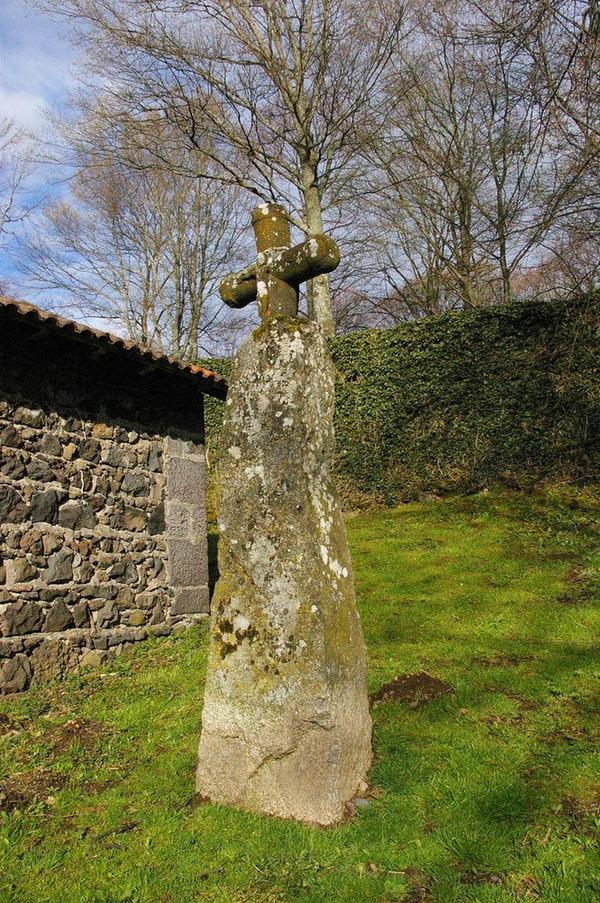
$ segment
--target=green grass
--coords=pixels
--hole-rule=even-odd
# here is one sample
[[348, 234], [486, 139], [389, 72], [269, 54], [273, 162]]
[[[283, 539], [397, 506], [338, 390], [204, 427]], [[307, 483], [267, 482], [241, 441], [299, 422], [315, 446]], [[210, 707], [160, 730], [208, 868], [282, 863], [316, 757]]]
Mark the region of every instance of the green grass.
[[[494, 493], [366, 513], [348, 519], [361, 613], [367, 641], [370, 691], [399, 674], [423, 670], [450, 683], [456, 692], [417, 709], [389, 701], [373, 709], [375, 761], [371, 777], [377, 797], [344, 826], [326, 831], [210, 805], [191, 806], [195, 753], [199, 732], [206, 647], [205, 630], [148, 644], [93, 674], [80, 675], [61, 685], [0, 702], [0, 732], [9, 715], [22, 726], [0, 738], [0, 777], [44, 767], [63, 788], [19, 811], [0, 813], [0, 900], [4, 903], [93, 903], [191, 901], [274, 903], [281, 901], [411, 901], [497, 901], [540, 900], [546, 903], [585, 903], [600, 899], [600, 855], [594, 845], [600, 823], [600, 780], [594, 746], [600, 664], [593, 648], [598, 635], [600, 493], [566, 488], [528, 496]], [[97, 738], [67, 743], [59, 726], [73, 717], [99, 723]]]

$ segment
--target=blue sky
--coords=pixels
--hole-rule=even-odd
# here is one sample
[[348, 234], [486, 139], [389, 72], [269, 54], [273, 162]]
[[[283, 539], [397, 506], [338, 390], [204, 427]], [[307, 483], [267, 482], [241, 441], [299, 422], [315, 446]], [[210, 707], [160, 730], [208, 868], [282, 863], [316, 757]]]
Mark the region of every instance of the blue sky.
[[0, 0], [0, 117], [8, 116], [21, 126], [30, 129], [43, 129], [48, 109], [59, 109], [67, 93], [74, 85], [74, 68], [75, 52], [69, 41], [64, 24], [47, 14], [34, 9], [22, 0]]

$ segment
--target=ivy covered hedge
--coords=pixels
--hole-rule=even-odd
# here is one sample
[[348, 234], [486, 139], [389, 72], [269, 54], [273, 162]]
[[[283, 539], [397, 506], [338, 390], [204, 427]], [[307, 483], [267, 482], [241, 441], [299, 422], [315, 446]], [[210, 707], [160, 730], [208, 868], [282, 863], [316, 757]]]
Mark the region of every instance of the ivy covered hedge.
[[[352, 505], [373, 500], [389, 504], [427, 492], [474, 491], [498, 481], [525, 486], [557, 476], [596, 479], [600, 476], [600, 293], [573, 301], [520, 303], [473, 312], [456, 312], [412, 322], [386, 330], [364, 330], [333, 339], [330, 346], [337, 373], [336, 406], [337, 466], [340, 489]], [[211, 399], [206, 406], [209, 460], [217, 460], [222, 404]], [[203, 361], [225, 376], [231, 371], [229, 360]]]

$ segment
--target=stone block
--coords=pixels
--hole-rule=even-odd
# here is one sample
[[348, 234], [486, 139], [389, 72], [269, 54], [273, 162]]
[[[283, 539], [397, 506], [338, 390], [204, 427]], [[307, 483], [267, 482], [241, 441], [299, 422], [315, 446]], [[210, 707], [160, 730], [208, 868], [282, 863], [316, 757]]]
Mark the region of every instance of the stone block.
[[190, 440], [186, 440], [179, 438], [174, 438], [169, 436], [165, 439], [165, 443], [164, 447], [166, 455], [171, 458], [200, 457], [203, 459], [204, 453], [204, 447]]
[[24, 690], [29, 686], [32, 675], [32, 670], [27, 656], [23, 654], [18, 654], [11, 658], [3, 661], [0, 667], [0, 692], [6, 694], [20, 692]]
[[62, 543], [62, 538], [60, 535], [52, 533], [45, 533], [42, 538], [43, 544], [43, 550], [45, 555], [50, 555], [61, 547]]
[[195, 543], [179, 538], [173, 538], [168, 541], [169, 566], [170, 580], [171, 584], [176, 587], [190, 587], [208, 585], [208, 567], [206, 538]]
[[162, 465], [162, 457], [160, 449], [157, 443], [153, 443], [148, 453], [147, 462], [147, 467], [150, 472], [157, 473], [161, 471]]
[[51, 524], [56, 524], [58, 520], [58, 516], [59, 502], [56, 490], [46, 490], [46, 491], [34, 494], [31, 499], [30, 506], [30, 517], [33, 522], [43, 522]]
[[88, 603], [84, 600], [82, 600], [73, 607], [73, 617], [75, 625], [78, 628], [88, 627], [90, 623], [90, 611]]
[[110, 601], [97, 612], [96, 619], [96, 627], [100, 629], [112, 626], [119, 622], [119, 610], [114, 602]]
[[7, 604], [0, 614], [0, 634], [5, 637], [20, 635], [37, 632], [41, 629], [43, 618], [43, 610], [36, 602], [20, 600], [19, 601]]
[[5, 476], [16, 480], [20, 479], [26, 474], [26, 469], [22, 461], [14, 455], [5, 456], [0, 454], [0, 473]]
[[135, 565], [130, 557], [123, 557], [114, 564], [108, 572], [109, 579], [124, 583], [132, 584], [137, 582], [138, 576]]
[[38, 449], [43, 453], [52, 456], [60, 456], [62, 451], [62, 447], [58, 438], [50, 433], [47, 433], [41, 440], [38, 445]]
[[128, 622], [130, 626], [134, 627], [138, 627], [143, 625], [146, 621], [147, 616], [147, 612], [138, 609], [134, 609], [128, 613]]
[[121, 490], [125, 493], [138, 497], [143, 496], [147, 496], [149, 491], [149, 485], [148, 480], [142, 473], [130, 472], [124, 475], [121, 485]]
[[191, 526], [190, 522], [191, 506], [180, 502], [168, 500], [166, 507], [166, 525], [169, 536], [185, 538], [190, 538], [191, 534]]
[[115, 429], [107, 424], [98, 422], [93, 425], [91, 432], [93, 437], [99, 439], [109, 439], [114, 438]]
[[66, 502], [60, 508], [58, 517], [58, 521], [61, 526], [74, 530], [79, 529], [92, 529], [96, 523], [96, 517], [93, 508], [87, 502], [71, 500]]
[[20, 547], [24, 552], [28, 552], [34, 555], [41, 555], [43, 551], [43, 545], [42, 534], [38, 531], [34, 529], [23, 534], [19, 542]]
[[46, 639], [31, 653], [30, 662], [32, 669], [32, 683], [36, 685], [42, 685], [52, 680], [62, 679], [75, 669], [78, 663], [78, 655], [68, 642], [58, 639]]
[[116, 596], [116, 604], [120, 610], [124, 610], [132, 608], [134, 604], [134, 599], [136, 599], [135, 593], [131, 587], [125, 585], [120, 587]]
[[6, 447], [17, 447], [20, 443], [19, 433], [12, 424], [0, 429], [0, 445]]
[[180, 501], [190, 503], [202, 504], [204, 496], [204, 477], [205, 473], [204, 460], [200, 458], [176, 458], [169, 456], [165, 467], [166, 479], [166, 494], [169, 501]]
[[13, 417], [16, 422], [22, 423], [30, 427], [36, 428], [40, 428], [44, 426], [44, 414], [42, 410], [23, 407], [19, 407], [15, 411]]
[[28, 478], [40, 482], [50, 482], [54, 481], [55, 477], [54, 471], [52, 469], [46, 462], [39, 459], [33, 459], [27, 466], [26, 470]]
[[165, 514], [164, 505], [160, 504], [153, 508], [150, 512], [148, 519], [147, 530], [150, 535], [156, 535], [164, 532], [165, 528]]
[[204, 613], [208, 613], [210, 605], [209, 591], [208, 586], [200, 586], [198, 587], [180, 587], [175, 590], [175, 597], [170, 608], [170, 614], [172, 617], [189, 614]]
[[43, 630], [48, 633], [53, 632], [59, 632], [68, 629], [74, 625], [73, 615], [63, 599], [59, 598], [54, 603], [48, 612], [45, 619]]
[[99, 651], [95, 650], [87, 650], [82, 657], [80, 661], [80, 667], [98, 668], [102, 663], [103, 659], [101, 656]]
[[6, 582], [8, 586], [12, 586], [29, 582], [33, 580], [38, 574], [37, 570], [26, 558], [9, 559], [5, 563], [6, 575]]
[[96, 439], [84, 439], [79, 446], [79, 456], [93, 463], [97, 463], [100, 461], [101, 451], [101, 445]]
[[62, 583], [72, 580], [73, 574], [73, 555], [68, 549], [63, 549], [50, 557], [48, 561], [48, 566], [44, 572], [44, 579], [46, 583]]
[[0, 523], [17, 523], [24, 519], [27, 511], [27, 506], [18, 492], [10, 486], [0, 485]]
[[131, 531], [141, 531], [145, 529], [146, 525], [146, 517], [145, 512], [140, 509], [125, 506], [121, 523], [123, 529]]

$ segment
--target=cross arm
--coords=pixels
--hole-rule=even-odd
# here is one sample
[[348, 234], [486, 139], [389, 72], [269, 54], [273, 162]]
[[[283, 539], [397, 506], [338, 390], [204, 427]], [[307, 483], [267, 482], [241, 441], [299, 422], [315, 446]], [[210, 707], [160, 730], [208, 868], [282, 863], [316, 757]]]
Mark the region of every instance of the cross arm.
[[[339, 264], [340, 254], [337, 244], [332, 238], [322, 234], [311, 238], [292, 248], [261, 252], [261, 264], [274, 276], [292, 285], [298, 285], [321, 274], [333, 271]], [[222, 300], [230, 307], [240, 309], [257, 299], [256, 264], [225, 277], [220, 284], [219, 290]]]
[[273, 257], [269, 264], [269, 269], [272, 274], [293, 285], [298, 285], [321, 274], [328, 273], [336, 269], [340, 260], [340, 253], [336, 242], [328, 236], [321, 234], [306, 240], [292, 248], [274, 252]]
[[250, 265], [244, 269], [225, 277], [220, 284], [219, 291], [222, 300], [230, 307], [237, 309], [243, 308], [257, 299], [257, 292], [256, 265]]

